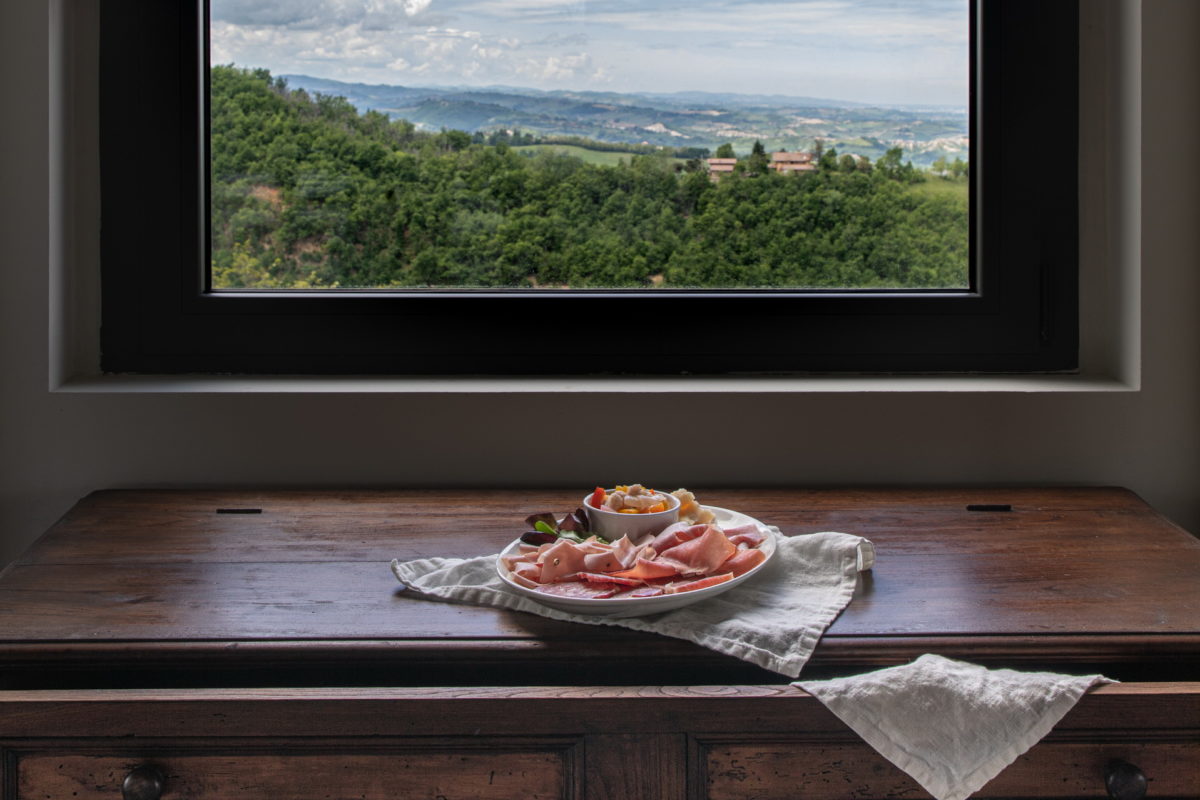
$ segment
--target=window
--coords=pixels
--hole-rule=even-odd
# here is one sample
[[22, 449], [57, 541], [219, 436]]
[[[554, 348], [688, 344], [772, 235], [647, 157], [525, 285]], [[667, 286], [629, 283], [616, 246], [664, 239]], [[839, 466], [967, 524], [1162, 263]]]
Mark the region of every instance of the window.
[[[511, 292], [493, 291], [353, 292], [211, 292], [206, 282], [207, 192], [203, 103], [207, 65], [203, 44], [207, 12], [202, 2], [163, 3], [123, 0], [102, 5], [101, 109], [103, 309], [102, 366], [108, 372], [169, 372], [466, 374], [775, 373], [818, 371], [1040, 371], [1072, 369], [1076, 356], [1078, 12], [1074, 1], [981, 0], [974, 9], [972, 123], [972, 287], [935, 293], [755, 290]], [[1058, 153], [1052, 175], [1040, 174], [1037, 149], [1050, 136]]]
[[280, 6], [272, 0], [209, 0], [209, 126], [212, 289], [324, 288], [679, 289], [714, 288], [969, 289], [968, 114], [970, 63], [970, 0], [732, 2], [728, 0], [549, 1], [469, 0], [321, 0]]

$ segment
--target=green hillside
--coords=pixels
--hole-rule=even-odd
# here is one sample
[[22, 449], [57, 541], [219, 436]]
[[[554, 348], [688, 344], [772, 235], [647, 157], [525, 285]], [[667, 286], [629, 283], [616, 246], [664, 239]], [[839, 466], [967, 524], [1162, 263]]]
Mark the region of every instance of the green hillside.
[[[629, 163], [633, 156], [629, 153], [614, 151], [602, 151], [574, 145], [545, 144], [516, 146], [511, 149], [516, 152], [531, 157], [543, 152], [549, 152], [557, 154], [571, 156], [581, 159], [584, 163], [603, 166], [617, 166], [623, 162]], [[687, 160], [675, 158], [673, 161], [683, 165]]]
[[745, 160], [743, 173], [713, 182], [696, 161], [552, 145], [531, 156], [501, 142], [483, 145], [462, 131], [421, 132], [411, 123], [376, 112], [360, 113], [345, 99], [293, 91], [265, 71], [216, 66], [212, 71], [212, 261], [214, 285], [219, 288], [394, 287], [650, 287], [961, 287], [967, 280], [967, 214], [964, 191], [933, 186], [941, 181], [900, 162], [898, 150], [873, 163], [826, 154], [817, 172], [797, 176], [761, 174], [765, 156]]

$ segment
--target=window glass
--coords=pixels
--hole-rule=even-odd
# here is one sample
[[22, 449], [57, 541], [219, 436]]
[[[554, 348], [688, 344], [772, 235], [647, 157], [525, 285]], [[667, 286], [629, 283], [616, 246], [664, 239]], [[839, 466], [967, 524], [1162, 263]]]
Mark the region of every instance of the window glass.
[[969, 289], [972, 285], [970, 250], [970, 3], [966, 0], [750, 0], [304, 0], [211, 0], [209, 9], [210, 287], [217, 290], [362, 288], [421, 289]]

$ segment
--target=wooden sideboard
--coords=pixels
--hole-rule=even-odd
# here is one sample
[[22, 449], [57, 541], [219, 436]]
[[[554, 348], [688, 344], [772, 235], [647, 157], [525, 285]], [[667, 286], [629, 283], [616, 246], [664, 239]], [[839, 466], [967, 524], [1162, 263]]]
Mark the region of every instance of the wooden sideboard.
[[[520, 532], [526, 514], [574, 509], [582, 491], [238, 491], [105, 491], [87, 496], [0, 576], [0, 800], [121, 797], [149, 798], [640, 798], [910, 798], [926, 794], [788, 679], [677, 640], [610, 627], [573, 625], [519, 613], [432, 601], [406, 593], [387, 569], [391, 559], [494, 553]], [[853, 601], [825, 634], [804, 675], [813, 678], [901, 664], [927, 651], [993, 666], [1106, 674], [1123, 682], [1093, 691], [1042, 741], [978, 793], [987, 798], [1106, 797], [1105, 775], [1145, 778], [1149, 797], [1200, 797], [1200, 541], [1171, 524], [1126, 490], [1101, 488], [1013, 489], [701, 490], [703, 502], [743, 511], [792, 535], [833, 529], [867, 536], [879, 549], [876, 569], [862, 575]]]

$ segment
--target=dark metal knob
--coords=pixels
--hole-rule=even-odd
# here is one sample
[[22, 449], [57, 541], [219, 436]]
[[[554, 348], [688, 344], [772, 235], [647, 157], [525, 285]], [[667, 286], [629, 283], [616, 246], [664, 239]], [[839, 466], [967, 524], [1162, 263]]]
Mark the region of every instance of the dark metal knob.
[[124, 800], [159, 800], [162, 794], [165, 780], [161, 771], [154, 767], [145, 765], [136, 767], [129, 772], [122, 783], [122, 792]]
[[1144, 774], [1138, 767], [1122, 760], [1115, 759], [1108, 762], [1106, 769], [1105, 784], [1109, 797], [1115, 800], [1140, 800], [1145, 796], [1147, 789], [1147, 780]]

